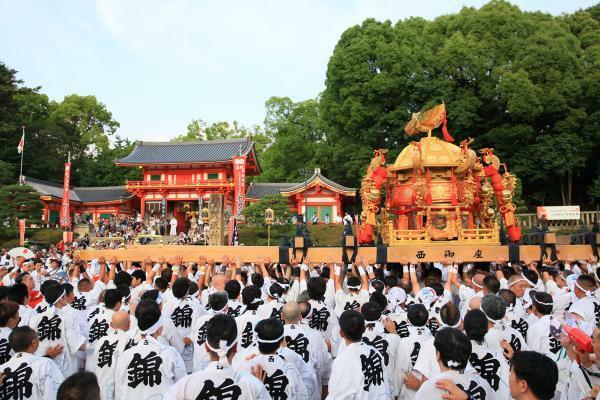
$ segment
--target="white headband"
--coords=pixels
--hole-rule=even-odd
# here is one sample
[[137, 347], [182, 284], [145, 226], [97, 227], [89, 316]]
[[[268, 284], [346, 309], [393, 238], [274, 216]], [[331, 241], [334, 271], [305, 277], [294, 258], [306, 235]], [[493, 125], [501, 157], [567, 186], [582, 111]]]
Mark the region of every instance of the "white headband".
[[64, 288], [63, 289], [61, 294], [51, 305], [53, 306], [65, 296], [66, 292]]
[[459, 367], [460, 365], [460, 363], [456, 361], [450, 360], [448, 360], [447, 363], [448, 367]]
[[153, 325], [145, 330], [140, 330], [140, 334], [143, 335], [151, 335], [157, 332], [163, 325], [164, 324], [163, 317], [161, 316], [154, 325]]
[[262, 302], [262, 299], [259, 297], [257, 297], [253, 299], [250, 304], [254, 304]]
[[208, 339], [205, 343], [206, 347], [210, 350], [214, 352], [219, 356], [218, 365], [223, 368], [228, 365], [227, 354], [232, 347], [237, 343], [237, 339], [232, 342], [232, 343], [228, 345], [226, 340], [219, 341], [219, 349], [214, 348], [209, 344]]
[[542, 302], [540, 301], [534, 296], [531, 301], [542, 305], [553, 306], [553, 301], [549, 303]]
[[503, 320], [501, 319], [493, 319], [490, 317], [488, 315], [483, 308], [480, 308], [484, 315], [485, 315], [489, 322], [493, 323], [495, 325], [501, 322]]
[[534, 287], [537, 285], [528, 279], [528, 277], [527, 279], [523, 273], [521, 275], [522, 279], [526, 281], [530, 286]]
[[278, 343], [284, 338], [284, 334], [282, 334], [279, 338], [270, 340], [266, 339], [257, 338], [257, 341], [261, 343]]
[[592, 296], [592, 292], [588, 290], [586, 290], [575, 280], [574, 282], [576, 287], [580, 289], [580, 290], [584, 292], [586, 297], [590, 297]]
[[361, 288], [361, 285], [352, 286], [348, 285], [347, 286], [348, 289], [352, 289], [357, 290]]

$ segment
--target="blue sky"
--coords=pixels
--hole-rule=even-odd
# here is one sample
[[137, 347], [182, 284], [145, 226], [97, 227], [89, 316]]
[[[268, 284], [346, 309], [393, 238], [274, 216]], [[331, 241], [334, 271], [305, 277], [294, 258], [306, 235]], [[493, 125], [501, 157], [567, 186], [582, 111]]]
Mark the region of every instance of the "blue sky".
[[[119, 135], [136, 140], [167, 140], [186, 131], [186, 126], [192, 119], [201, 118], [208, 122], [236, 120], [245, 125], [261, 124], [264, 117], [264, 101], [271, 96], [288, 96], [297, 101], [315, 97], [323, 90], [327, 62], [342, 31], [370, 17], [395, 21], [411, 16], [430, 18], [457, 11], [463, 6], [481, 6], [486, 1], [472, 0], [352, 0], [179, 1], [62, 0], [58, 1], [0, 0], [0, 60], [19, 72], [18, 76], [29, 86], [42, 86], [42, 91], [58, 101], [68, 94], [93, 95], [103, 102], [121, 124]], [[514, 0], [523, 10], [541, 10], [554, 14], [569, 12], [595, 4], [599, 0]]]

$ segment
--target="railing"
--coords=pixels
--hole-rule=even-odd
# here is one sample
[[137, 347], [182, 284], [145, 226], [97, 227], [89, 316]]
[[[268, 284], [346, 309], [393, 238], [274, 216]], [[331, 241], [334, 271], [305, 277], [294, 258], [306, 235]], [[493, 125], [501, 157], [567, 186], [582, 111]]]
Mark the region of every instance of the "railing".
[[[592, 225], [596, 220], [600, 220], [600, 213], [596, 211], [582, 211], [580, 213], [581, 219], [588, 227]], [[577, 227], [581, 224], [579, 220], [552, 220], [548, 221], [548, 227]], [[519, 214], [519, 220], [521, 221], [521, 225], [525, 227], [531, 227], [537, 224], [537, 214], [531, 213], [524, 214]]]
[[181, 188], [215, 187], [234, 187], [234, 183], [232, 179], [215, 179], [213, 180], [197, 180], [159, 181], [127, 181], [125, 186], [128, 190], [143, 189], [158, 189]]
[[461, 240], [469, 242], [476, 242], [480, 243], [484, 242], [497, 243], [499, 242], [498, 229], [490, 229], [461, 229]]

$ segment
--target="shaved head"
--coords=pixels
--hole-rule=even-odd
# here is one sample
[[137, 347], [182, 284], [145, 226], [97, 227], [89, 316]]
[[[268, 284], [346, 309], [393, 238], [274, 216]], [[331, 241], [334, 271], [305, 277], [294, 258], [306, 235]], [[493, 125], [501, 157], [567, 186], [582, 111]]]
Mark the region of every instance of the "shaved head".
[[289, 302], [284, 305], [282, 309], [281, 316], [283, 320], [286, 324], [295, 324], [299, 322], [301, 318], [301, 310], [299, 304], [296, 302]]
[[129, 330], [130, 326], [130, 317], [128, 312], [122, 311], [118, 311], [114, 313], [112, 318], [111, 323], [112, 328], [125, 331]]
[[468, 306], [470, 310], [480, 309], [481, 301], [481, 297], [477, 296], [473, 296], [469, 301]]
[[226, 275], [222, 273], [217, 273], [219, 274], [215, 274], [212, 278], [212, 287], [217, 290], [220, 291], [224, 291], [225, 289], [225, 284], [227, 283], [228, 279]]

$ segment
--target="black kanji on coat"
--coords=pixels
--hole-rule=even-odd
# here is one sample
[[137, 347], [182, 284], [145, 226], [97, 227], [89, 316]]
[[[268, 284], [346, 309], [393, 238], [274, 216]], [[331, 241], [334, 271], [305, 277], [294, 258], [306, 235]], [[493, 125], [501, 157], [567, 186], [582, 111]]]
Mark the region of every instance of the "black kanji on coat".
[[118, 340], [111, 344], [108, 340], [105, 340], [100, 347], [98, 353], [98, 359], [96, 360], [99, 368], [103, 368], [108, 365], [110, 368], [112, 365], [114, 352], [118, 343]]
[[485, 400], [486, 398], [486, 394], [485, 389], [478, 385], [479, 384], [475, 381], [470, 381], [468, 390], [467, 388], [466, 390], [461, 384], [457, 384], [458, 387], [462, 390], [467, 393], [469, 399], [478, 400]]
[[12, 349], [7, 339], [3, 338], [1, 339], [0, 340], [0, 364], [4, 364], [6, 362], [10, 359], [10, 353]]
[[309, 362], [309, 350], [308, 352], [309, 340], [304, 334], [300, 333], [294, 338], [290, 336], [286, 336], [285, 339], [288, 348], [292, 350], [296, 353], [302, 357], [305, 362]]
[[81, 295], [83, 296], [77, 297], [76, 296], [71, 304], [71, 307], [78, 310], [86, 310], [86, 304], [87, 300], [85, 296]]
[[362, 341], [367, 344], [371, 346], [376, 348], [381, 354], [384, 358], [384, 362], [386, 366], [389, 364], [388, 343], [382, 336], [378, 335], [371, 340], [366, 337], [363, 337]]
[[198, 332], [197, 341], [196, 341], [199, 346], [203, 345], [206, 341], [206, 321], [200, 328]]
[[96, 315], [98, 315], [100, 311], [100, 307], [97, 307], [90, 313], [87, 320], [89, 321], [93, 319]]
[[237, 400], [241, 395], [241, 390], [239, 386], [235, 385], [233, 380], [227, 377], [219, 386], [215, 386], [214, 382], [211, 380], [206, 380], [200, 392], [196, 398], [196, 400], [220, 400], [224, 399], [231, 400]]
[[144, 386], [148, 386], [152, 387], [156, 385], [160, 385], [162, 381], [162, 375], [159, 369], [163, 361], [157, 354], [156, 352], [152, 351], [143, 358], [139, 353], [135, 353], [127, 368], [128, 380], [128, 387], [136, 388], [140, 383]]
[[61, 330], [59, 327], [62, 321], [58, 315], [55, 315], [51, 318], [45, 315], [38, 324], [37, 329], [40, 341], [47, 340], [56, 340], [61, 338]]
[[103, 319], [96, 319], [90, 327], [89, 332], [89, 343], [93, 343], [99, 339], [107, 335], [109, 327], [107, 320]]
[[413, 349], [410, 355], [411, 363], [413, 367], [414, 367], [421, 349], [421, 343], [415, 341]]
[[309, 327], [317, 330], [323, 332], [327, 330], [328, 326], [328, 321], [331, 315], [328, 309], [324, 307], [319, 310], [313, 310], [311, 317], [309, 321]]
[[492, 354], [486, 353], [481, 359], [476, 353], [472, 353], [469, 359], [470, 363], [476, 370], [480, 376], [488, 382], [494, 391], [498, 390], [500, 382], [500, 378], [498, 374], [500, 367], [500, 363]]
[[561, 329], [554, 326], [554, 325], [550, 324], [549, 331], [549, 350], [554, 354], [556, 354], [561, 350], [562, 346], [559, 339], [561, 333]]
[[401, 338], [405, 338], [410, 336], [410, 333], [408, 327], [408, 323], [405, 321], [403, 321], [399, 324], [395, 322], [394, 323], [396, 331], [396, 332], [400, 337]]
[[353, 302], [346, 302], [345, 306], [344, 307], [344, 311], [351, 310], [355, 310], [359, 308], [360, 308], [360, 304], [355, 300], [351, 301]]
[[32, 373], [32, 368], [26, 363], [22, 363], [14, 371], [9, 368], [4, 369], [2, 372], [4, 375], [4, 381], [0, 388], [0, 399], [13, 399], [18, 400], [28, 398], [32, 396], [33, 389], [33, 385], [30, 381]]
[[371, 385], [378, 386], [382, 384], [384, 380], [383, 361], [381, 356], [375, 350], [371, 349], [368, 356], [363, 354], [360, 355], [362, 370], [364, 377], [364, 381], [363, 390], [368, 392]]
[[237, 316], [241, 315], [242, 305], [238, 305], [237, 307], [229, 307], [227, 311], [227, 314], [232, 316], [235, 317], [239, 317]]
[[265, 387], [273, 400], [286, 400], [288, 397], [285, 391], [289, 383], [289, 381], [285, 374], [279, 368], [271, 375], [265, 377], [264, 383]]
[[511, 334], [510, 341], [509, 343], [513, 350], [514, 351], [520, 351], [522, 347], [521, 341], [519, 337], [517, 335], [513, 334]]
[[243, 348], [247, 348], [252, 345], [253, 341], [254, 333], [253, 325], [251, 322], [247, 322], [245, 327], [241, 334], [241, 345]]
[[176, 308], [171, 315], [171, 319], [176, 327], [180, 327], [187, 328], [191, 327], [192, 323], [192, 317], [193, 311], [190, 305], [186, 304], [185, 306]]
[[524, 338], [527, 336], [527, 332], [529, 327], [528, 323], [522, 317], [518, 322], [514, 320], [513, 320], [511, 324], [512, 328], [513, 328], [519, 331]]

